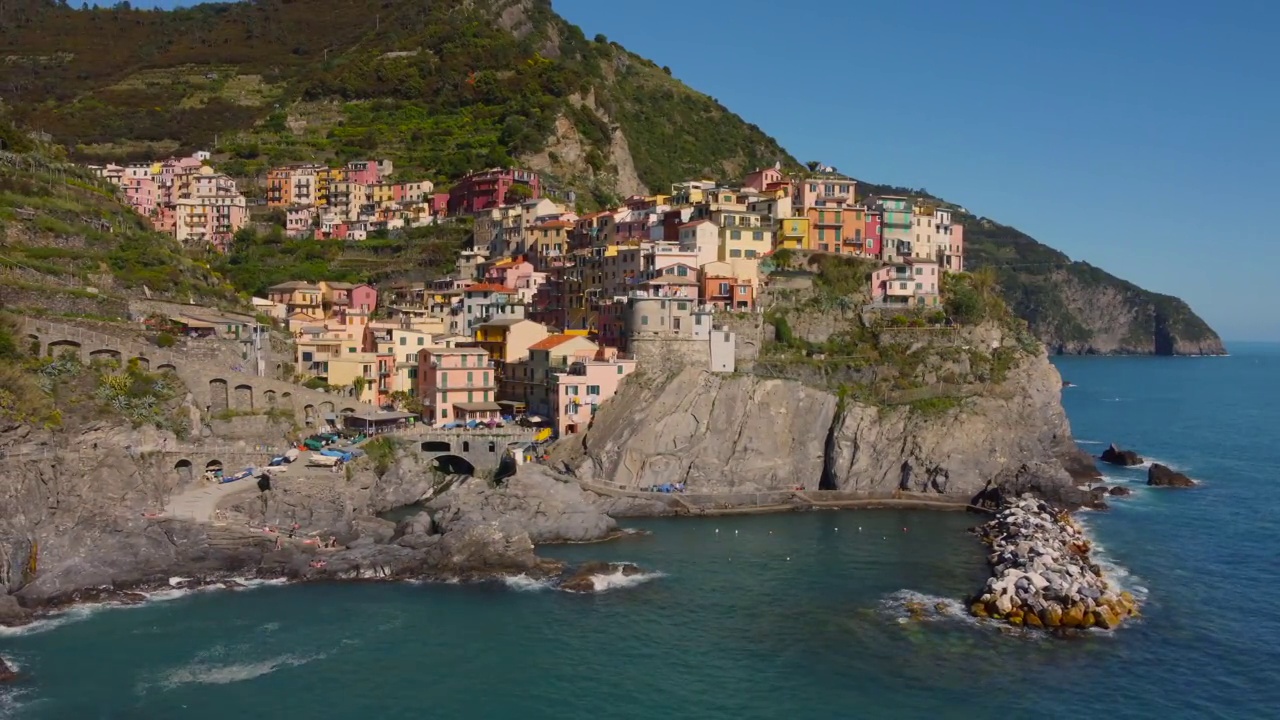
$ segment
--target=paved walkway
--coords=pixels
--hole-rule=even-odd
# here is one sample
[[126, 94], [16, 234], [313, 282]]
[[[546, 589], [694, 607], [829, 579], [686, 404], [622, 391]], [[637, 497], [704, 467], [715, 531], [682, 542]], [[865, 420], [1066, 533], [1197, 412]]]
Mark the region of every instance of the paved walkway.
[[243, 491], [257, 491], [256, 481], [251, 478], [228, 483], [218, 484], [201, 483], [171, 497], [163, 511], [166, 516], [178, 519], [193, 520], [199, 522], [212, 522], [215, 510], [222, 500]]

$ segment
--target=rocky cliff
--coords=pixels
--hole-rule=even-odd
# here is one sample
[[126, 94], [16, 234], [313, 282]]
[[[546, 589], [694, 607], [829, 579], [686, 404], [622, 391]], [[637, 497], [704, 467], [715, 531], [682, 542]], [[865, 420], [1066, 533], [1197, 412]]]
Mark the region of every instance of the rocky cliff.
[[899, 491], [930, 494], [965, 503], [992, 486], [1011, 487], [1032, 478], [1050, 496], [1072, 496], [1072, 472], [1085, 477], [1094, 472], [1092, 462], [1075, 448], [1059, 398], [1062, 379], [1042, 354], [1016, 367], [1002, 384], [941, 413], [922, 413], [910, 407], [887, 408], [842, 401], [837, 395], [790, 380], [765, 378], [749, 374], [719, 375], [689, 367], [667, 378], [640, 377], [627, 383], [619, 395], [599, 411], [591, 428], [572, 449], [559, 450], [583, 480], [633, 489], [683, 481], [690, 493], [745, 493], [802, 488], [845, 491], [871, 497], [887, 497]]
[[[139, 602], [150, 590], [207, 585], [239, 586], [248, 577], [302, 580], [393, 579], [408, 578], [482, 580], [516, 573], [568, 582], [582, 574], [561, 576], [565, 564], [537, 557], [533, 543], [600, 540], [617, 533], [616, 523], [604, 511], [618, 506], [541, 467], [527, 466], [499, 489], [481, 480], [437, 475], [424, 464], [415, 444], [402, 444], [390, 469], [378, 476], [367, 459], [352, 467], [350, 473], [281, 478], [264, 490], [249, 480], [236, 482], [220, 504], [228, 519], [212, 522], [159, 511], [171, 498], [210, 487], [173, 470], [171, 452], [178, 440], [170, 433], [104, 424], [71, 432], [55, 432], [14, 423], [0, 423], [0, 600], [0, 625], [25, 623], [40, 612], [80, 601]], [[430, 510], [397, 524], [377, 516], [380, 512], [430, 499]], [[322, 550], [304, 538], [334, 538], [335, 548]], [[297, 538], [263, 529], [288, 527], [298, 523]], [[634, 502], [631, 515], [643, 510], [647, 503]]]

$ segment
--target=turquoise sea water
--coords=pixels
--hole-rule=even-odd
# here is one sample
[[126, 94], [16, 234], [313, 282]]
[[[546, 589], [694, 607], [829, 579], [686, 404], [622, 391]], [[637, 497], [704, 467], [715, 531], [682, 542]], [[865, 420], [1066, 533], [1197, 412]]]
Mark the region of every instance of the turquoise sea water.
[[998, 717], [1273, 718], [1280, 707], [1280, 581], [1274, 548], [1279, 522], [1280, 347], [1240, 345], [1228, 359], [1063, 359], [1057, 364], [1074, 387], [1063, 394], [1078, 439], [1099, 443], [1115, 440], [1204, 481], [1195, 491], [1147, 490], [1142, 470], [1107, 470], [1111, 482], [1131, 483], [1136, 495], [1084, 516], [1124, 585], [1147, 597], [1145, 618], [1118, 631], [1067, 642], [1013, 636], [953, 613], [905, 623], [904, 602], [917, 597], [952, 608], [986, 578], [979, 546], [965, 531], [975, 519], [962, 514], [880, 511], [827, 512], [748, 518], [638, 522], [654, 534], [613, 544], [552, 548], [547, 553], [571, 559], [631, 560], [661, 575], [596, 596], [573, 596], [532, 586], [333, 585], [196, 594], [135, 608], [83, 611], [30, 632], [0, 634], [0, 653], [16, 661], [31, 680], [0, 692], [0, 717], [27, 718], [582, 718], [941, 718]]

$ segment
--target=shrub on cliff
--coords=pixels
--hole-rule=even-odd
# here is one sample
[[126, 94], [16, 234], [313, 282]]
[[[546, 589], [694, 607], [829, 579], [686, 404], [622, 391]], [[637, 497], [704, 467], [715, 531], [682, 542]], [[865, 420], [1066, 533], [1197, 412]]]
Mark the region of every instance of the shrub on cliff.
[[375, 473], [380, 477], [384, 476], [389, 470], [394, 462], [395, 458], [396, 445], [393, 438], [385, 436], [370, 441], [365, 445], [364, 449], [372, 464]]

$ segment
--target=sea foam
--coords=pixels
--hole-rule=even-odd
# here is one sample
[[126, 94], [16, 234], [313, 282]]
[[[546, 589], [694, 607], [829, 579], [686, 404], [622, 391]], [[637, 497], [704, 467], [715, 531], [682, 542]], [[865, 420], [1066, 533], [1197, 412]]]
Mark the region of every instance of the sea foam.
[[605, 574], [596, 574], [591, 577], [596, 593], [633, 587], [665, 575], [659, 572], [651, 572], [628, 575], [624, 575], [622, 569], [620, 568], [614, 572]]
[[306, 656], [285, 655], [254, 662], [247, 662], [218, 665], [201, 662], [191, 663], [165, 673], [158, 684], [167, 691], [187, 684], [227, 684], [249, 680], [268, 674], [280, 668], [296, 667], [325, 658], [326, 653]]
[[506, 576], [502, 578], [502, 582], [509, 588], [517, 591], [526, 592], [546, 590], [553, 588], [552, 584], [549, 580], [532, 578], [525, 574], [520, 574], [513, 576]]
[[1142, 579], [1134, 575], [1126, 568], [1118, 564], [1109, 554], [1106, 548], [1098, 540], [1086, 520], [1077, 513], [1073, 516], [1077, 525], [1089, 539], [1091, 546], [1091, 558], [1102, 570], [1103, 577], [1115, 590], [1130, 592], [1141, 604], [1148, 598], [1149, 590], [1142, 583]]

